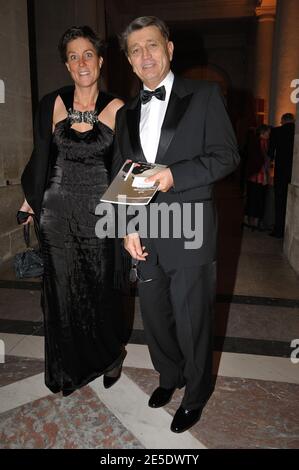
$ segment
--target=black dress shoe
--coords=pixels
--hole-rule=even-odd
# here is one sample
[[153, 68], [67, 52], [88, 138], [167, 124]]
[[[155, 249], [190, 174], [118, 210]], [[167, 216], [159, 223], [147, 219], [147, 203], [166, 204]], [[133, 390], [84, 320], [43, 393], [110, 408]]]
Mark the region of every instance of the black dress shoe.
[[108, 375], [104, 375], [103, 380], [104, 389], [105, 388], [107, 389], [113, 386], [119, 379], [121, 375], [121, 373], [122, 367], [118, 367], [111, 370], [116, 373], [116, 376], [113, 377]]
[[200, 408], [191, 410], [185, 409], [181, 406], [180, 406], [176, 412], [170, 427], [171, 431], [175, 432], [176, 433], [180, 433], [185, 431], [190, 428], [197, 422], [198, 422], [201, 416], [203, 408], [202, 407]]
[[103, 382], [104, 388], [108, 389], [109, 388], [113, 386], [119, 379], [121, 375], [122, 368], [123, 362], [126, 356], [126, 351], [124, 351], [121, 358], [119, 365], [110, 370], [106, 372], [105, 373], [103, 377]]
[[152, 408], [157, 408], [162, 407], [168, 403], [170, 401], [175, 390], [175, 388], [168, 389], [166, 388], [158, 387], [152, 394], [147, 405]]

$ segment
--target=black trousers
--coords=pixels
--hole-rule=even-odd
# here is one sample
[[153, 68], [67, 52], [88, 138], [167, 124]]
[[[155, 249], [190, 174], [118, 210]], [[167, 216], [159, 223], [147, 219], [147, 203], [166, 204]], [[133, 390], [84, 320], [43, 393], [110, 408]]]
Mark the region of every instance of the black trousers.
[[247, 181], [247, 199], [245, 209], [245, 213], [248, 217], [252, 217], [262, 219], [264, 215], [266, 188], [267, 186], [249, 181]]
[[205, 404], [212, 391], [213, 327], [214, 308], [216, 284], [216, 262], [211, 263], [200, 266], [185, 267], [176, 269], [167, 269], [159, 265], [152, 265], [146, 262], [139, 262], [140, 274], [145, 282], [140, 281], [138, 286], [143, 320], [145, 332], [153, 365], [160, 375], [160, 386], [166, 388], [186, 386], [182, 404], [185, 409], [195, 409]]

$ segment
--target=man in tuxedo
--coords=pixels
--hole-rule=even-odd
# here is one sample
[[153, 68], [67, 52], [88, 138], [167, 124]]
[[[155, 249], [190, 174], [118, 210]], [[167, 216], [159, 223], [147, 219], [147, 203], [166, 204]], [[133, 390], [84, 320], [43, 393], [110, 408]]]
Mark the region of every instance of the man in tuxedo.
[[[159, 181], [158, 193], [147, 208], [152, 204], [166, 204], [169, 208], [173, 202], [183, 210], [188, 206], [192, 223], [196, 221], [196, 211], [201, 204], [203, 217], [203, 226], [194, 228], [203, 232], [203, 241], [200, 247], [186, 248], [186, 236], [174, 237], [174, 218], [170, 224], [170, 238], [140, 237], [137, 230], [124, 238], [124, 246], [131, 256], [138, 261], [139, 295], [145, 332], [152, 361], [160, 376], [159, 386], [150, 397], [148, 405], [154, 409], [163, 406], [169, 402], [176, 388], [186, 387], [183, 400], [171, 424], [171, 431], [183, 432], [199, 421], [203, 408], [212, 393], [213, 314], [216, 282], [216, 248], [217, 226], [213, 195], [213, 183], [229, 174], [238, 166], [239, 158], [234, 133], [217, 86], [213, 83], [187, 80], [175, 76], [170, 69], [174, 46], [169, 39], [169, 31], [164, 22], [155, 17], [143, 17], [135, 19], [122, 34], [122, 47], [135, 73], [143, 83], [143, 91], [117, 113], [115, 149], [113, 164], [114, 174], [127, 159], [163, 164], [167, 167], [146, 180], [153, 182]], [[146, 223], [152, 222], [149, 215]]]
[[271, 159], [275, 161], [274, 184], [275, 206], [275, 221], [274, 228], [270, 235], [276, 238], [283, 238], [284, 234], [286, 213], [287, 201], [288, 186], [291, 181], [292, 173], [295, 126], [295, 119], [293, 114], [289, 113], [285, 113], [281, 118], [281, 126], [272, 129], [270, 137], [269, 154]]

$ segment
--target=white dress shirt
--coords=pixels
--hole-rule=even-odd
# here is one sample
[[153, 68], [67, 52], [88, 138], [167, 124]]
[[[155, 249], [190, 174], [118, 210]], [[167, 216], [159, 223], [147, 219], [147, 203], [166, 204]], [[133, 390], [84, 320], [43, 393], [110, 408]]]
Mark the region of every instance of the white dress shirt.
[[[160, 100], [153, 96], [151, 100], [145, 104], [141, 104], [140, 127], [139, 125], [140, 138], [142, 149], [147, 161], [153, 163], [155, 162], [160, 138], [161, 130], [168, 104], [174, 79], [174, 74], [170, 71], [164, 79], [156, 88], [160, 87], [164, 85], [166, 92], [166, 96], [164, 101]], [[144, 90], [150, 90], [145, 85]]]

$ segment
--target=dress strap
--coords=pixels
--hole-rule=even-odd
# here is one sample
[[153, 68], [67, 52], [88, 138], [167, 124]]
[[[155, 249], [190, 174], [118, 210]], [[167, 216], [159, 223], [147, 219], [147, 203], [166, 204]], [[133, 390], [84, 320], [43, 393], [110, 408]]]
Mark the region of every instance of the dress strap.
[[95, 107], [95, 109], [97, 113], [98, 116], [103, 110], [112, 100], [116, 98], [116, 96], [114, 96], [108, 93], [104, 92], [99, 92]]
[[[117, 97], [113, 95], [105, 92], [99, 92], [95, 106], [95, 110], [98, 116], [104, 108], [109, 104], [109, 102], [116, 98]], [[60, 90], [59, 95], [61, 98], [65, 106], [68, 112], [70, 108], [73, 109], [73, 104], [75, 87], [73, 86], [66, 89], [64, 89]]]
[[72, 87], [60, 91], [59, 95], [61, 98], [64, 104], [67, 111], [71, 108], [73, 108], [74, 92], [75, 89], [73, 85]]

